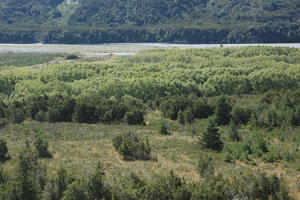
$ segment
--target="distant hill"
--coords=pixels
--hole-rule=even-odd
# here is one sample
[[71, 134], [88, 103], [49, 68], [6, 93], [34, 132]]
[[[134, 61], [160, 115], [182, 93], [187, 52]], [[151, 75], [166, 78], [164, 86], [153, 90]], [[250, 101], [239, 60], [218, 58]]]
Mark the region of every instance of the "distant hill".
[[300, 42], [300, 0], [294, 0], [178, 0], [63, 0], [1, 0], [0, 5], [0, 42], [34, 42], [57, 43], [90, 43], [113, 42], [158, 42], [211, 43], [268, 42]]

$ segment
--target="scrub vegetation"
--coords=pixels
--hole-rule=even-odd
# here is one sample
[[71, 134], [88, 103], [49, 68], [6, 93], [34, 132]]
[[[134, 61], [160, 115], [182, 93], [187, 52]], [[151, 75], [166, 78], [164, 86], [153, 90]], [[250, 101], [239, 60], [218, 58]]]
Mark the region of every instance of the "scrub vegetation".
[[115, 57], [99, 62], [84, 62], [76, 60], [66, 60], [64, 56], [58, 64], [43, 64], [43, 66], [5, 67], [0, 69], [0, 199], [64, 199], [131, 199], [172, 199], [176, 200], [197, 199], [201, 200], [230, 199], [299, 199], [300, 126], [300, 50], [292, 48], [262, 47], [220, 48], [190, 49], [150, 50], [120, 59]]

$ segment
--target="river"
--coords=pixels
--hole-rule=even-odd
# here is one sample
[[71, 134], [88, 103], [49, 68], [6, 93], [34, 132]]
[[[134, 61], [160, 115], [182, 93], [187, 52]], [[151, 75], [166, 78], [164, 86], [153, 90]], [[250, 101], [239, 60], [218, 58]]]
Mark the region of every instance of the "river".
[[28, 53], [75, 53], [92, 54], [105, 55], [109, 54], [122, 55], [133, 55], [140, 51], [144, 50], [153, 49], [160, 49], [179, 48], [183, 49], [192, 48], [204, 48], [221, 47], [219, 46], [228, 47], [232, 47], [255, 46], [266, 46], [283, 47], [287, 47], [300, 48], [300, 43], [295, 43], [261, 44], [207, 44], [180, 44], [158, 43], [107, 43], [109, 44], [89, 45], [76, 45], [54, 44], [0, 44], [0, 52]]

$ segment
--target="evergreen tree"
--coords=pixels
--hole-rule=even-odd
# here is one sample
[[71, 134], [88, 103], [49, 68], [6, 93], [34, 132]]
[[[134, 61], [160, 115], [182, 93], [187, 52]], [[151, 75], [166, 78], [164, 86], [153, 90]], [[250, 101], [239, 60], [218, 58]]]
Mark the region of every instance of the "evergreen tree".
[[229, 103], [227, 99], [223, 96], [219, 98], [218, 99], [216, 105], [216, 121], [218, 125], [224, 125], [229, 123], [230, 119], [230, 113], [232, 109], [232, 107]]
[[238, 132], [236, 122], [235, 124], [234, 120], [231, 119], [230, 123], [229, 138], [233, 141], [240, 141], [241, 139], [241, 137]]
[[19, 199], [26, 200], [36, 200], [40, 199], [41, 192], [44, 186], [46, 176], [45, 177], [45, 172], [41, 171], [43, 170], [39, 165], [37, 156], [33, 150], [29, 147], [28, 143], [27, 142], [26, 149], [20, 154], [19, 158], [17, 172], [17, 180], [19, 180], [15, 183], [16, 189], [17, 187], [16, 191], [19, 196]]
[[100, 163], [98, 163], [97, 167], [93, 175], [90, 177], [89, 178], [87, 185], [88, 195], [89, 193], [89, 199], [94, 200], [110, 199], [111, 198], [111, 194], [110, 187], [104, 182], [105, 175], [102, 164]]
[[223, 148], [223, 143], [221, 139], [221, 137], [219, 133], [219, 129], [218, 129], [214, 118], [210, 118], [208, 124], [207, 128], [204, 134], [202, 135], [201, 142], [203, 148], [210, 149], [218, 151], [221, 151]]
[[9, 156], [7, 155], [8, 151], [8, 148], [6, 142], [2, 139], [0, 139], [0, 162], [4, 162], [9, 159]]

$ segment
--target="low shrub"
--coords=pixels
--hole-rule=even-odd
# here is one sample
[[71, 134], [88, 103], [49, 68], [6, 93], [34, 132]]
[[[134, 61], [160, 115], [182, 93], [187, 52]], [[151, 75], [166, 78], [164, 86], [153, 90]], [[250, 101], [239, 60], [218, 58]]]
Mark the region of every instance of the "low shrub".
[[144, 122], [143, 112], [139, 110], [134, 110], [130, 111], [127, 111], [124, 117], [124, 121], [128, 124], [130, 125], [143, 124]]
[[169, 130], [169, 126], [168, 125], [165, 121], [161, 121], [159, 124], [159, 133], [162, 135], [169, 135], [170, 134]]
[[36, 136], [36, 138], [34, 142], [34, 145], [38, 154], [39, 158], [51, 158], [52, 156], [50, 152], [48, 150], [48, 142], [40, 136]]
[[7, 142], [2, 139], [0, 139], [0, 162], [4, 162], [9, 159], [10, 159], [10, 156], [8, 154], [8, 148], [6, 143]]
[[66, 56], [66, 59], [69, 60], [74, 60], [79, 59], [79, 56], [75, 54], [70, 54]]
[[112, 141], [114, 147], [116, 151], [122, 155], [124, 160], [150, 160], [151, 158], [151, 150], [148, 139], [147, 138], [146, 142], [142, 141], [138, 136], [134, 134], [129, 132], [130, 133], [120, 134], [114, 137]]

